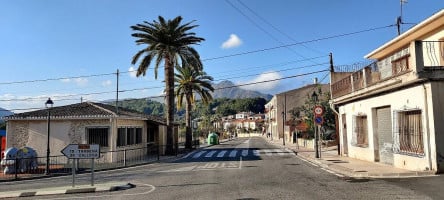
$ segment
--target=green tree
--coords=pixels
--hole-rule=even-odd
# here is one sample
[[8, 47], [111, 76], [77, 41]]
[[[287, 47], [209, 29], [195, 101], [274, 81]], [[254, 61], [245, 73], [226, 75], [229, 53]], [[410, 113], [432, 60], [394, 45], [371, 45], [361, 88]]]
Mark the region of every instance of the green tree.
[[307, 98], [303, 106], [294, 108], [289, 111], [294, 119], [299, 119], [304, 120], [308, 127], [308, 137], [314, 137], [314, 132], [315, 128], [314, 123], [314, 109], [315, 105], [319, 105], [323, 107], [324, 111], [323, 118], [325, 122], [321, 125], [326, 129], [335, 129], [335, 117], [333, 111], [329, 107], [330, 92], [323, 92], [320, 87], [319, 87], [316, 93], [318, 96], [318, 100], [316, 103], [312, 98], [312, 93], [307, 94]]
[[186, 106], [185, 107], [185, 121], [186, 131], [185, 148], [191, 148], [192, 146], [191, 142], [192, 138], [191, 119], [191, 114], [192, 106], [195, 102], [195, 94], [198, 94], [201, 98], [202, 103], [207, 104], [213, 99], [211, 94], [214, 90], [211, 84], [213, 77], [209, 76], [203, 71], [198, 71], [191, 67], [187, 66], [183, 67], [176, 67], [177, 72], [175, 75], [176, 88], [175, 93], [177, 100], [177, 107], [180, 108], [183, 106], [183, 99], [185, 99]]
[[205, 40], [202, 38], [196, 37], [194, 32], [189, 31], [198, 25], [191, 25], [193, 21], [181, 25], [182, 17], [179, 16], [171, 20], [166, 21], [163, 17], [159, 16], [158, 21], [154, 20], [150, 22], [145, 21], [141, 24], [136, 24], [130, 28], [135, 32], [131, 35], [136, 38], [136, 45], [147, 45], [143, 49], [137, 52], [133, 57], [131, 63], [134, 65], [139, 62], [136, 76], [144, 76], [152, 61], [154, 61], [154, 75], [157, 80], [158, 68], [163, 62], [164, 66], [166, 101], [167, 143], [167, 153], [173, 153], [173, 138], [174, 106], [174, 69], [177, 65], [186, 66], [191, 62], [197, 71], [202, 69], [202, 64], [198, 52], [190, 46], [197, 44]]

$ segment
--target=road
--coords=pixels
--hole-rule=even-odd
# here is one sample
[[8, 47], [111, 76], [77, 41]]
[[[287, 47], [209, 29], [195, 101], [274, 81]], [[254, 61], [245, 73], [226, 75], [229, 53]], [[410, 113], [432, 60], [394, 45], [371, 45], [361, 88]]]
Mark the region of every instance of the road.
[[[172, 162], [152, 164], [130, 168], [96, 173], [96, 182], [122, 181], [136, 184], [135, 188], [122, 191], [98, 193], [88, 193], [68, 195], [37, 197], [43, 199], [114, 199], [245, 199], [444, 199], [443, 195], [439, 192], [444, 180], [441, 176], [424, 178], [383, 180], [379, 179], [352, 179], [335, 174], [327, 170], [300, 159], [294, 152], [278, 148], [267, 143], [263, 138], [255, 137], [251, 138], [241, 138], [218, 145], [200, 149]], [[39, 188], [71, 184], [71, 176], [36, 180], [4, 183], [0, 184], [0, 190], [11, 190], [33, 188]], [[90, 182], [89, 174], [82, 174], [77, 177], [76, 182], [86, 184]], [[34, 197], [22, 199], [37, 199]]]

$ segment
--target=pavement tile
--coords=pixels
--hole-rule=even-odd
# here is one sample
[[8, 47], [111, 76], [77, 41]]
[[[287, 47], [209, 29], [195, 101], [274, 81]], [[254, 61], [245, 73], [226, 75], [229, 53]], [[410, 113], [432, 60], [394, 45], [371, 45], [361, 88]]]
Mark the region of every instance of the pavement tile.
[[321, 158], [315, 158], [315, 153], [313, 149], [297, 146], [297, 144], [287, 143], [284, 147], [281, 140], [271, 140], [268, 138], [264, 138], [270, 143], [279, 146], [286, 149], [290, 149], [297, 153], [297, 156], [301, 157], [308, 161], [316, 164], [322, 167], [343, 175], [358, 178], [399, 178], [404, 177], [427, 176], [432, 176], [436, 174], [431, 171], [412, 171], [398, 168], [388, 165], [381, 163], [370, 162], [343, 156], [337, 155], [337, 147], [333, 147], [323, 148], [321, 152], [320, 151]]

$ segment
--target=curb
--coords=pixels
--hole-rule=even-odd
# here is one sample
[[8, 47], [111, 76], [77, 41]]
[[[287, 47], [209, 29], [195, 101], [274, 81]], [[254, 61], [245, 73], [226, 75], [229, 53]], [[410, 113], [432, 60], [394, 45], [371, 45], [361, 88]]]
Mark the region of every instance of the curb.
[[0, 192], [0, 198], [8, 198], [31, 197], [36, 196], [55, 195], [66, 194], [87, 193], [111, 191], [129, 189], [135, 187], [135, 185], [128, 183], [117, 183], [113, 182], [115, 183], [111, 183], [97, 184], [96, 186], [84, 185], [75, 186], [74, 188], [69, 186], [62, 187], [46, 188], [34, 189], [18, 191]]

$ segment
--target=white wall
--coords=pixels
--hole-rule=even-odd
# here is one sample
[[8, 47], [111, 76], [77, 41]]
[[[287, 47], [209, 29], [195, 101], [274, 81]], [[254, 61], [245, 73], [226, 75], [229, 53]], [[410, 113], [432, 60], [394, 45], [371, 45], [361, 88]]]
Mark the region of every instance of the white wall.
[[[419, 157], [397, 154], [394, 155], [394, 166], [400, 168], [415, 170], [423, 170], [430, 169], [429, 156], [433, 162], [433, 153], [429, 155], [429, 149], [427, 143], [428, 134], [426, 126], [426, 110], [432, 109], [431, 98], [427, 99], [429, 108], [425, 109], [424, 89], [422, 85], [419, 85], [411, 88], [395, 91], [391, 93], [385, 94], [372, 98], [353, 102], [339, 107], [340, 116], [346, 113], [348, 148], [348, 156], [350, 157], [373, 162], [375, 158], [374, 153], [374, 140], [373, 136], [374, 118], [372, 109], [384, 106], [390, 106], [392, 113], [392, 128], [393, 126], [393, 111], [411, 108], [421, 109], [422, 115], [424, 146], [424, 150], [425, 156]], [[367, 115], [368, 125], [368, 147], [363, 148], [354, 146], [351, 145], [353, 130], [353, 116], [358, 115], [359, 113]], [[343, 142], [342, 132], [343, 127], [341, 125], [339, 128], [341, 144], [345, 144]], [[430, 95], [430, 84], [426, 84], [429, 97]], [[430, 112], [428, 116], [430, 121], [433, 121], [433, 117]], [[431, 130], [430, 139], [434, 141], [433, 132]], [[436, 171], [436, 162], [433, 168]]]

